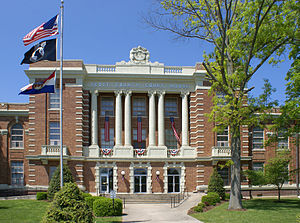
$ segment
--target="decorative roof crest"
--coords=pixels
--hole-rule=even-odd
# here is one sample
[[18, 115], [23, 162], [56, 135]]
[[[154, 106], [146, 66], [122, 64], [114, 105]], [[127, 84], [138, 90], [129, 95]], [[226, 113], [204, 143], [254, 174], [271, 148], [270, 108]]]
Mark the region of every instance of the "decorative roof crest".
[[131, 49], [130, 54], [130, 62], [136, 64], [148, 64], [149, 62], [150, 53], [149, 52], [147, 49], [140, 46]]

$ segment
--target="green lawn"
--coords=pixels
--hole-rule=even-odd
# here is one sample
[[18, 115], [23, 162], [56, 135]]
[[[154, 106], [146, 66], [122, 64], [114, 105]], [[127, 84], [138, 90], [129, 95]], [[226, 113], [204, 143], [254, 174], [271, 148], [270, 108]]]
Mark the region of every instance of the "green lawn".
[[30, 200], [1, 200], [0, 203], [0, 222], [11, 223], [37, 223], [41, 221], [42, 217], [44, 214], [48, 205], [49, 205], [49, 202], [44, 201]]
[[243, 201], [243, 206], [247, 211], [228, 211], [228, 202], [227, 202], [208, 211], [203, 213], [192, 214], [192, 216], [201, 221], [205, 223], [219, 223], [217, 222], [226, 223], [289, 223], [296, 222], [296, 216], [300, 214], [300, 199], [282, 199], [281, 203], [274, 199], [254, 199], [252, 200], [247, 200]]
[[[43, 216], [46, 211], [47, 207], [50, 203], [45, 201], [29, 200], [0, 200], [0, 223], [37, 223], [41, 222]], [[105, 217], [101, 218], [96, 218], [96, 223], [121, 223], [122, 221], [122, 217]]]

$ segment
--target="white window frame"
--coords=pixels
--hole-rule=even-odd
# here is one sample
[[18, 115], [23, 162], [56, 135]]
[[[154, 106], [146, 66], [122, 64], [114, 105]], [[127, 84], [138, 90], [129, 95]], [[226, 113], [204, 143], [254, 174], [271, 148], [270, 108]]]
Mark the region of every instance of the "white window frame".
[[[221, 132], [217, 132], [217, 146], [220, 147], [228, 147], [229, 145], [229, 129], [230, 128], [226, 127], [223, 132], [219, 133]], [[226, 141], [222, 140], [219, 140], [218, 137], [227, 137], [227, 140]], [[227, 130], [227, 135], [226, 133]]]
[[59, 89], [55, 89], [55, 92], [54, 93], [50, 93], [49, 96], [49, 108], [52, 109], [59, 109], [60, 107], [60, 91]]
[[[146, 97], [139, 96], [135, 96], [134, 98], [133, 96], [132, 109], [132, 116], [139, 117], [137, 116], [141, 117], [145, 117], [146, 115]], [[143, 102], [145, 104], [142, 104]], [[142, 103], [140, 103], [141, 101]]]
[[[264, 129], [259, 127], [254, 127], [252, 131], [252, 149], [255, 150], [264, 150]], [[260, 136], [256, 136], [255, 138], [255, 132], [261, 133], [262, 131], [262, 137]], [[256, 143], [257, 144], [261, 144], [261, 147], [257, 148], [255, 148]], [[254, 139], [260, 140], [259, 142], [255, 142]]]
[[[10, 145], [11, 148], [24, 148], [24, 130], [23, 126], [19, 123], [14, 124], [11, 128]], [[15, 137], [22, 137], [22, 140], [20, 140], [12, 139]], [[17, 134], [13, 131], [22, 131], [22, 134]], [[15, 129], [13, 128], [17, 126], [21, 126], [21, 128], [17, 128]]]
[[[115, 112], [114, 109], [115, 105], [114, 107], [114, 97], [112, 96], [101, 96], [100, 101], [100, 116], [105, 117], [113, 117]], [[103, 104], [105, 100], [102, 99], [109, 99], [111, 100], [106, 100], [109, 102], [109, 105], [105, 105]], [[111, 103], [113, 104], [110, 105], [110, 103]], [[108, 108], [110, 109], [107, 109]]]
[[101, 148], [110, 149], [112, 149], [114, 145], [114, 128], [109, 128], [109, 141], [105, 141], [105, 128], [101, 128]]
[[[60, 126], [60, 122], [55, 121], [51, 122], [53, 121], [49, 122], [49, 137], [50, 145], [54, 145], [56, 146], [57, 144], [57, 147], [60, 143]], [[59, 138], [59, 139], [51, 139], [51, 136], [58, 136]], [[58, 123], [58, 127], [56, 126], [51, 126], [51, 123]], [[54, 130], [57, 130], [53, 132], [50, 132]], [[58, 129], [58, 133], [57, 131]]]
[[[164, 106], [165, 112], [165, 117], [178, 117], [178, 98], [176, 97], [166, 97], [165, 100], [165, 108]], [[169, 102], [173, 103], [174, 101], [176, 102], [176, 106], [174, 106], [171, 104], [169, 104]]]
[[[13, 160], [15, 161], [11, 161], [11, 185], [14, 186], [24, 186], [24, 163], [23, 161]], [[18, 163], [22, 165], [14, 165], [15, 162], [15, 164]], [[13, 177], [16, 176], [18, 177]], [[14, 180], [15, 179], [17, 180]]]

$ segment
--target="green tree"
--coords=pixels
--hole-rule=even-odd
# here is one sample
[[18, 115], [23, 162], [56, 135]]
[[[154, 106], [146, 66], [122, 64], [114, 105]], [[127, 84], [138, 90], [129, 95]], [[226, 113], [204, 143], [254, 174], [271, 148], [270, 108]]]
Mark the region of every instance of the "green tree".
[[[54, 172], [52, 177], [50, 181], [49, 187], [48, 188], [48, 192], [47, 196], [49, 200], [52, 200], [54, 197], [55, 193], [59, 191], [61, 189], [60, 186], [60, 166], [58, 166]], [[67, 165], [63, 165], [63, 182], [66, 183], [70, 182], [74, 182], [74, 180], [71, 172], [68, 166]]]
[[49, 207], [47, 212], [43, 219], [43, 222], [76, 222], [93, 223], [93, 215], [92, 211], [87, 204], [82, 193], [75, 183], [66, 183], [62, 189], [57, 193], [56, 193], [52, 202]]
[[214, 168], [212, 175], [211, 174], [208, 186], [208, 192], [215, 192], [219, 194], [219, 198], [220, 196], [224, 201], [225, 197], [225, 191], [223, 179], [222, 179], [217, 170], [217, 169]]
[[[260, 170], [259, 171], [251, 170], [245, 170], [244, 173], [247, 178], [248, 178], [249, 182], [249, 187], [253, 186], [251, 185], [258, 186], [264, 185], [266, 184], [265, 175], [264, 177], [264, 172]], [[252, 199], [252, 192], [250, 188], [250, 199]]]
[[216, 130], [229, 126], [231, 142], [231, 158], [233, 162], [231, 169], [231, 191], [228, 209], [242, 209], [241, 192], [241, 151], [240, 126], [252, 124], [259, 121], [254, 112], [262, 112], [274, 105], [268, 101], [271, 91], [270, 86], [266, 86], [264, 95], [255, 100], [250, 100], [248, 106], [244, 106], [248, 94], [254, 87], [247, 87], [249, 81], [260, 67], [267, 61], [274, 64], [280, 62], [279, 58], [285, 51], [288, 45], [294, 41], [295, 32], [299, 29], [296, 21], [298, 17], [297, 5], [298, 1], [294, 0], [285, 1], [279, 0], [255, 0], [251, 1], [235, 0], [166, 0], [160, 1], [162, 6], [155, 16], [146, 19], [147, 23], [158, 29], [170, 31], [181, 37], [194, 38], [208, 42], [213, 50], [209, 54], [204, 53], [204, 60], [203, 65], [207, 73], [207, 77], [211, 84], [211, 94], [220, 93], [225, 97], [220, 98], [214, 97], [214, 105], [209, 118], [217, 124]]
[[276, 186], [278, 190], [278, 201], [280, 201], [280, 192], [284, 182], [289, 180], [289, 174], [288, 165], [291, 159], [286, 153], [282, 153], [271, 159], [268, 162], [265, 166], [265, 173], [266, 181], [268, 184], [272, 184]]

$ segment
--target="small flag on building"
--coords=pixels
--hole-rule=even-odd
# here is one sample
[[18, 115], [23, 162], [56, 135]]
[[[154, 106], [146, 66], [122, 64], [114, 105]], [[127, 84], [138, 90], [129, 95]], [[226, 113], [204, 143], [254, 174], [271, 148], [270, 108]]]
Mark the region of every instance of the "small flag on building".
[[175, 128], [175, 122], [173, 117], [170, 117], [171, 125], [174, 135], [175, 136], [178, 143], [180, 146], [180, 138]]
[[24, 58], [21, 63], [22, 64], [29, 64], [44, 60], [52, 61], [56, 61], [56, 39], [52, 39], [50, 40], [46, 40], [39, 43], [35, 45], [28, 51], [24, 54]]
[[105, 142], [111, 141], [110, 140], [109, 131], [110, 133], [109, 124], [109, 117], [105, 117], [105, 121], [104, 132]]
[[58, 15], [56, 15], [47, 22], [42, 24], [30, 32], [23, 38], [23, 42], [25, 46], [26, 46], [40, 39], [47, 37], [48, 37], [59, 34], [58, 33]]
[[55, 91], [55, 70], [48, 78], [41, 82], [36, 82], [28, 85], [22, 88], [20, 93], [18, 94], [32, 94], [49, 93], [54, 93]]
[[142, 119], [143, 118], [139, 117], [137, 119], [137, 142], [141, 143], [142, 141]]

